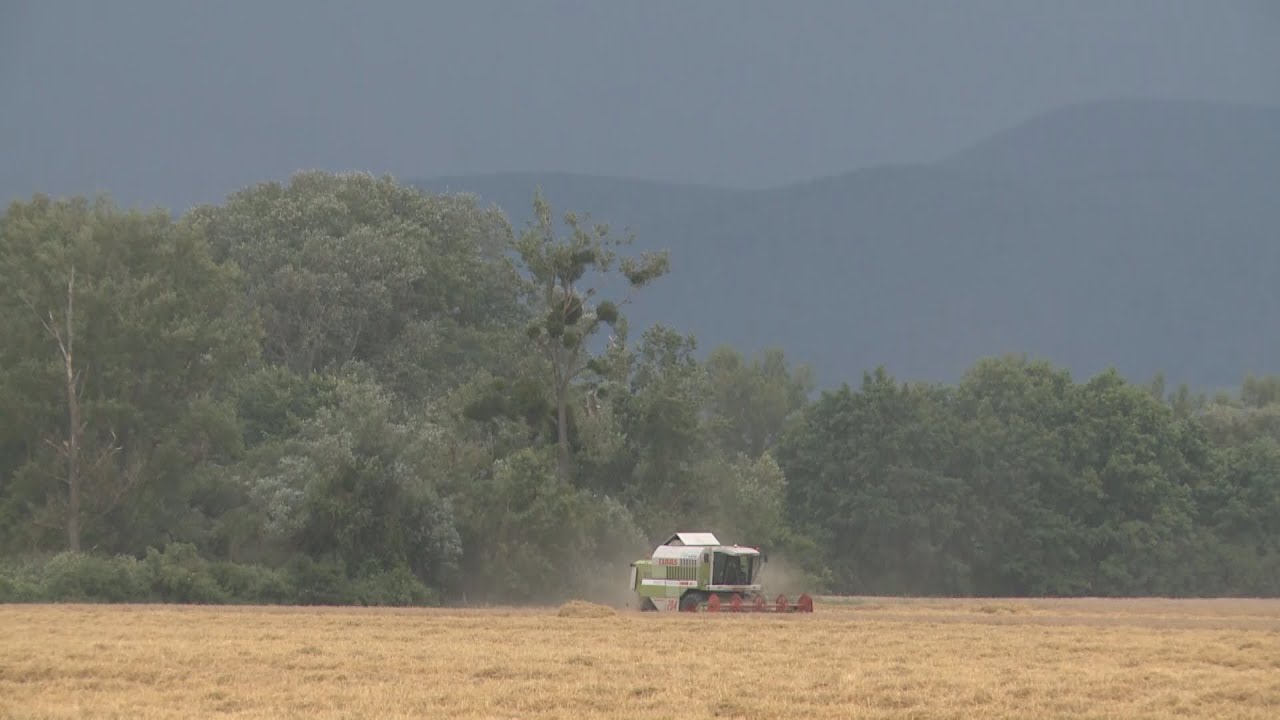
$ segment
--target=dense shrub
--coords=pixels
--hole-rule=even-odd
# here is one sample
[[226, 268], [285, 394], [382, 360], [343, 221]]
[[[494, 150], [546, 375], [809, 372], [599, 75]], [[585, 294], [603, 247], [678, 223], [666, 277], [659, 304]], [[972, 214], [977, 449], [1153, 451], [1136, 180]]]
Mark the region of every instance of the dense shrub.
[[102, 557], [66, 552], [54, 556], [43, 568], [41, 596], [62, 601], [105, 602], [144, 602], [149, 596], [149, 584], [145, 569], [136, 559], [126, 556]]
[[230, 597], [232, 602], [250, 604], [287, 604], [293, 602], [296, 593], [289, 581], [287, 574], [282, 571], [257, 565], [238, 564], [229, 562], [214, 562], [209, 565], [209, 571], [216, 584]]
[[43, 598], [38, 576], [38, 569], [18, 564], [7, 563], [0, 566], [0, 603], [36, 602]]
[[354, 602], [353, 594], [343, 566], [339, 561], [326, 561], [318, 562], [306, 555], [298, 555], [287, 567], [287, 576], [293, 592], [293, 603], [303, 605], [348, 605]]
[[173, 543], [162, 549], [149, 548], [145, 558], [64, 553], [45, 558], [30, 558], [22, 562], [13, 561], [0, 565], [0, 603], [43, 602], [155, 602], [193, 604], [272, 604], [406, 606], [439, 605], [440, 597], [404, 566], [375, 572], [363, 577], [349, 577], [340, 561], [318, 561], [299, 555], [285, 568], [211, 561], [201, 557], [193, 545]]
[[355, 599], [362, 605], [373, 606], [418, 606], [438, 604], [438, 597], [407, 569], [402, 567], [388, 571], [376, 573], [355, 582], [354, 590]]
[[184, 603], [208, 603], [213, 604], [230, 602], [232, 598], [219, 586], [212, 573], [208, 561], [200, 557], [194, 545], [171, 543], [162, 552], [153, 548], [148, 549], [145, 562], [153, 591], [157, 599], [167, 602]]

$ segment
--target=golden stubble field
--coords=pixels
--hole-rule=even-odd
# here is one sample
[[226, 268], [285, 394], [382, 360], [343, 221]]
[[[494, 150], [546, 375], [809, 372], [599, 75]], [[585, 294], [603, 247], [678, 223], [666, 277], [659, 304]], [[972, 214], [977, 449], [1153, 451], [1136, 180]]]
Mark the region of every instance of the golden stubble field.
[[560, 617], [556, 608], [463, 610], [398, 610], [347, 608], [226, 608], [159, 606], [0, 606], [0, 718], [120, 717], [575, 718], [1083, 718], [1280, 718], [1280, 601], [1218, 600], [952, 600], [820, 599], [813, 615], [661, 615], [622, 610], [609, 617]]

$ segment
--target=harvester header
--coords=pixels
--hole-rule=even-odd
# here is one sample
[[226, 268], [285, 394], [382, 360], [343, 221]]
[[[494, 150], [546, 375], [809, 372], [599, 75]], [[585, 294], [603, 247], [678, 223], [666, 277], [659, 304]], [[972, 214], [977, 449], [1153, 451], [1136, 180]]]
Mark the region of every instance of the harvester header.
[[638, 594], [642, 611], [720, 612], [813, 612], [813, 602], [809, 594], [801, 594], [793, 604], [784, 593], [769, 600], [760, 582], [761, 571], [767, 558], [758, 548], [723, 544], [711, 532], [677, 532], [656, 548], [650, 558], [631, 563], [631, 588]]

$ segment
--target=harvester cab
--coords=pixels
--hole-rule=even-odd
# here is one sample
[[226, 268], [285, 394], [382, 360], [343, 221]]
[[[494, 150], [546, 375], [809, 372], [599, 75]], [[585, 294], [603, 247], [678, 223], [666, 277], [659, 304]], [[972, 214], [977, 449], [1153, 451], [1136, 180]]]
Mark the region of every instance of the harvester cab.
[[766, 557], [758, 548], [722, 544], [714, 534], [705, 532], [682, 532], [674, 534], [655, 549], [650, 558], [631, 563], [631, 589], [638, 594], [642, 611], [718, 612], [722, 609], [731, 612], [812, 612], [813, 604], [809, 595], [802, 593], [793, 604], [783, 593], [769, 601], [760, 582], [761, 571]]

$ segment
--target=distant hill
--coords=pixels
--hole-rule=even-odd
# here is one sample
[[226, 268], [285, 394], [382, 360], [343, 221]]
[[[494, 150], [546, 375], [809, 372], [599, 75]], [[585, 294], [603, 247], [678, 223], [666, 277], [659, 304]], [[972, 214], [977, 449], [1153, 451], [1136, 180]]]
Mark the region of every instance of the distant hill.
[[1069, 107], [1031, 120], [931, 165], [882, 167], [765, 190], [738, 190], [556, 174], [518, 174], [434, 179], [416, 183], [426, 189], [473, 192], [504, 209], [518, 226], [528, 218], [533, 188], [539, 184], [558, 212], [573, 209], [637, 233], [637, 246], [670, 248], [674, 272], [641, 297], [631, 314], [637, 326], [659, 320], [697, 335], [704, 349], [725, 342], [747, 351], [780, 344], [797, 360], [812, 364], [824, 385], [857, 380], [880, 363], [901, 379], [953, 380], [980, 357], [1012, 352], [1048, 359], [1083, 377], [1111, 366], [1140, 382], [1163, 370], [1171, 382], [1203, 387], [1236, 385], [1245, 372], [1280, 371], [1280, 108], [1156, 101], [1116, 101]]

